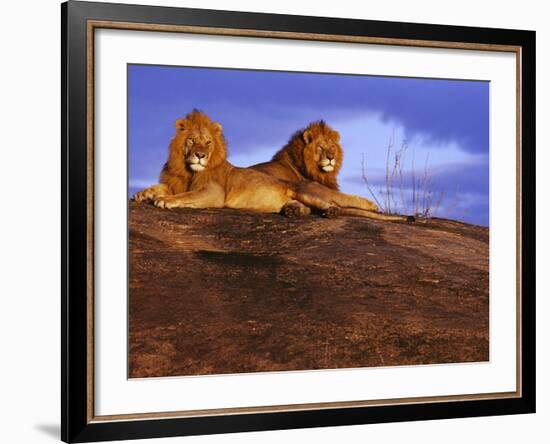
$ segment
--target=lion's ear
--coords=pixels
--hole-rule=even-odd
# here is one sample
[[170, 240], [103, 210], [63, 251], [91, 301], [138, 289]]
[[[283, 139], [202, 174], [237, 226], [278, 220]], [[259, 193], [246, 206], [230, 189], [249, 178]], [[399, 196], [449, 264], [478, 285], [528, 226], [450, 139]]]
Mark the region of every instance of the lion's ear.
[[175, 124], [177, 132], [184, 131], [186, 128], [187, 121], [184, 119], [177, 119]]
[[214, 122], [212, 126], [214, 130], [218, 133], [221, 133], [223, 129], [221, 124], [217, 122]]
[[306, 144], [310, 144], [313, 139], [313, 135], [309, 130], [305, 130], [303, 133], [303, 139]]
[[334, 142], [338, 143], [340, 140], [340, 136], [339, 132], [335, 131], [332, 131], [331, 135], [334, 141]]

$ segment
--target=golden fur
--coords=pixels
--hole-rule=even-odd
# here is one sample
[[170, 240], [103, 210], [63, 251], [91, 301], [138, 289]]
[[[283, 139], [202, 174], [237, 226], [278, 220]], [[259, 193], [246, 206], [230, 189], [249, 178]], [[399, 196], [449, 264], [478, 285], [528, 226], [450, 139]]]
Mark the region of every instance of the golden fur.
[[150, 200], [157, 206], [163, 208], [189, 207], [194, 208], [233, 208], [272, 213], [283, 212], [289, 216], [310, 214], [310, 207], [320, 210], [330, 217], [339, 213], [336, 207], [313, 195], [299, 191], [291, 184], [254, 170], [235, 167], [227, 161], [227, 145], [220, 124], [212, 121], [202, 111], [194, 110], [184, 118], [176, 120], [176, 133], [170, 144], [168, 159], [161, 172], [160, 183], [136, 193], [134, 197], [136, 201]]
[[[321, 184], [338, 191], [337, 175], [342, 165], [343, 159], [343, 151], [340, 145], [340, 135], [322, 120], [310, 124], [305, 128], [295, 132], [285, 146], [275, 154], [271, 162], [254, 166], [254, 168], [268, 173], [295, 182], [307, 179]], [[331, 171], [326, 171], [328, 165]]]
[[371, 201], [365, 198], [340, 192], [337, 180], [337, 175], [342, 165], [343, 159], [343, 150], [340, 144], [340, 134], [323, 121], [317, 121], [294, 133], [287, 144], [275, 154], [271, 161], [254, 165], [249, 168], [274, 176], [274, 177], [293, 183], [299, 191], [314, 195], [331, 204], [340, 207], [342, 214], [362, 216], [382, 220], [407, 220], [411, 219], [398, 216], [393, 216], [377, 213], [378, 207]]

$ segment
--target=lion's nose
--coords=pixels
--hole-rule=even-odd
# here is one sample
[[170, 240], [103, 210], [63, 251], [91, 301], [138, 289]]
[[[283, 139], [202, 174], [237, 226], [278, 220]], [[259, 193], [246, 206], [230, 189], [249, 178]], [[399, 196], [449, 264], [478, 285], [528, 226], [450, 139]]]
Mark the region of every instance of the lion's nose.
[[334, 158], [334, 154], [326, 154], [326, 158], [329, 160], [333, 160]]
[[195, 152], [196, 157], [200, 159], [204, 158], [205, 156], [206, 158], [206, 154], [203, 152]]

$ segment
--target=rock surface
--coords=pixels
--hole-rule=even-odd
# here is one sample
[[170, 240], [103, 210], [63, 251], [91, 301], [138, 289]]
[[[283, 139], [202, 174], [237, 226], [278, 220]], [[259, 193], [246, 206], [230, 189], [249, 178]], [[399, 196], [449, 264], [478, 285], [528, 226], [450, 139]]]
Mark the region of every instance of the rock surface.
[[389, 223], [353, 217], [326, 219], [315, 216], [291, 220], [282, 216], [229, 210], [158, 209], [150, 205], [131, 202], [129, 210], [129, 365], [130, 377], [189, 375], [487, 361], [489, 357], [489, 330], [488, 229], [441, 219], [420, 223]]

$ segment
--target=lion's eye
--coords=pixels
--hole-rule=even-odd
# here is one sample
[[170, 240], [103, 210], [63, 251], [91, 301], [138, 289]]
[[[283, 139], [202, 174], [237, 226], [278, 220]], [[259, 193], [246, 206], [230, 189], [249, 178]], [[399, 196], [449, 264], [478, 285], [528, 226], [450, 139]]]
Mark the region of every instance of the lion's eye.
[[191, 146], [194, 144], [194, 140], [192, 139], [188, 139], [187, 142], [188, 145]]
[[211, 145], [212, 141], [211, 140], [207, 140], [206, 143], [207, 145]]

